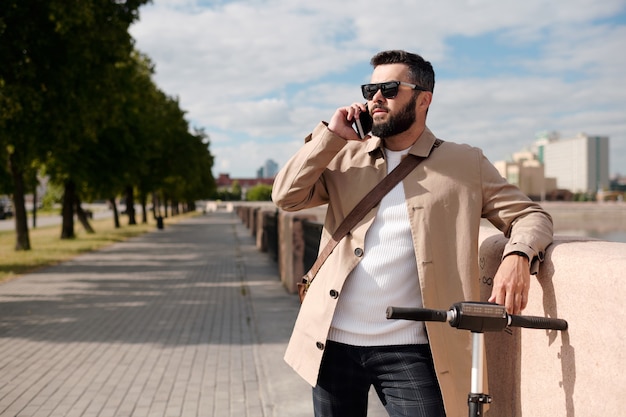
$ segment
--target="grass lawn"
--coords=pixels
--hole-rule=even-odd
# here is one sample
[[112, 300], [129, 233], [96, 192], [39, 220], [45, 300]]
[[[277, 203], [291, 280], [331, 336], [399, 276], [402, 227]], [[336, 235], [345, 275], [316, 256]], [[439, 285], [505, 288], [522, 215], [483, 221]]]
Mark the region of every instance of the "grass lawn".
[[[81, 224], [75, 220], [75, 239], [61, 240], [61, 225], [48, 226], [31, 229], [29, 223], [29, 235], [32, 250], [28, 251], [15, 251], [15, 231], [0, 231], [0, 282], [14, 278], [42, 267], [53, 265], [70, 259], [82, 253], [91, 251], [152, 231], [156, 231], [156, 221], [150, 218], [147, 224], [127, 225], [127, 216], [120, 216], [121, 227], [115, 230], [112, 218], [89, 221], [96, 233], [90, 234], [86, 233]], [[165, 226], [197, 214], [193, 212], [163, 219]], [[4, 221], [14, 221], [12, 218]]]

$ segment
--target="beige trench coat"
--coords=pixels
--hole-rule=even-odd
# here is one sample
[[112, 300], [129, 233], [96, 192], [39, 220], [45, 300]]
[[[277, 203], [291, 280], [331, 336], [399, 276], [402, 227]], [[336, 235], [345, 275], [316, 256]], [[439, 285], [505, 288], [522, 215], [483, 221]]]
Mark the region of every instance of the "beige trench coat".
[[[552, 242], [552, 219], [538, 205], [532, 202], [515, 187], [508, 184], [477, 148], [445, 142], [403, 180], [418, 271], [424, 307], [447, 310], [454, 302], [479, 300], [478, 237], [481, 216], [486, 218], [510, 238], [504, 253], [523, 252], [532, 260], [531, 269], [536, 272], [546, 247]], [[293, 211], [328, 204], [320, 249], [349, 212], [368, 191], [386, 175], [386, 165], [379, 138], [371, 138], [366, 142], [346, 141], [329, 131], [325, 124], [320, 124], [306, 140], [305, 144], [280, 172], [274, 182], [272, 199], [282, 210]], [[376, 214], [376, 207], [340, 242], [318, 273], [299, 312], [285, 356], [286, 362], [311, 385], [315, 386], [332, 318], [346, 278], [363, 256], [365, 235]], [[441, 323], [426, 323], [436, 371], [448, 417], [467, 415], [467, 395], [470, 390], [471, 358], [471, 332], [458, 330]], [[419, 156], [427, 156], [437, 138], [426, 129], [409, 152]]]

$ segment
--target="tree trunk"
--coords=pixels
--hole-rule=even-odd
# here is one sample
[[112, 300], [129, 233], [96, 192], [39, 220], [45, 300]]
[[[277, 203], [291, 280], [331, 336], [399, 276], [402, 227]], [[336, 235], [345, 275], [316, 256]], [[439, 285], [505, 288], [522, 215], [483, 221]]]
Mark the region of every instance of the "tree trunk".
[[36, 228], [37, 210], [37, 184], [36, 182], [33, 191], [33, 201], [32, 220], [32, 226], [34, 230]]
[[72, 239], [75, 237], [74, 230], [74, 213], [75, 191], [75, 183], [71, 180], [66, 180], [64, 186], [64, 194], [62, 204], [62, 226], [61, 239]]
[[147, 198], [145, 194], [141, 194], [140, 201], [142, 209], [142, 224], [147, 224], [148, 220], [147, 207]]
[[27, 218], [24, 195], [25, 188], [23, 172], [18, 165], [17, 160], [17, 156], [15, 152], [10, 155], [9, 160], [14, 187], [13, 200], [15, 221], [16, 239], [15, 251], [25, 251], [31, 249], [27, 222]]
[[88, 220], [86, 212], [82, 209], [80, 200], [77, 195], [75, 198], [75, 207], [78, 219], [87, 233], [92, 234], [96, 232], [90, 224]]
[[152, 199], [153, 205], [152, 209], [153, 213], [153, 218], [156, 219], [156, 218], [161, 216], [160, 207], [160, 202], [158, 197], [156, 193], [152, 193]]
[[118, 211], [115, 199], [114, 197], [113, 197], [109, 199], [109, 202], [113, 211], [114, 226], [116, 229], [120, 228], [119, 214]]
[[127, 186], [125, 190], [126, 207], [126, 211], [129, 218], [129, 225], [135, 225], [137, 224], [136, 220], [134, 202], [134, 195], [132, 186]]

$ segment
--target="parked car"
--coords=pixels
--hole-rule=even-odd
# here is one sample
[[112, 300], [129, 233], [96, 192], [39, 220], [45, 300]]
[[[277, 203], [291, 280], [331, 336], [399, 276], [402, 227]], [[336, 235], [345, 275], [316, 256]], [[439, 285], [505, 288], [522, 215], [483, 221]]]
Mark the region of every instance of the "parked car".
[[13, 210], [11, 200], [5, 197], [0, 199], [0, 220], [11, 218], [13, 215]]

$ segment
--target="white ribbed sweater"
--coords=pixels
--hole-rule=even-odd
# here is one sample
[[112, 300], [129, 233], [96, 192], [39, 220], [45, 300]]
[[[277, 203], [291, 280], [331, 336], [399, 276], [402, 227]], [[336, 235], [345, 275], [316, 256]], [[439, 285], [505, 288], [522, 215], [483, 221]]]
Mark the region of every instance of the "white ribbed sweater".
[[[385, 315], [387, 306], [422, 307], [421, 292], [417, 275], [417, 269], [410, 228], [404, 189], [400, 181], [381, 201], [377, 215], [365, 238], [363, 258], [348, 277], [341, 292], [329, 334], [329, 339], [342, 343], [358, 346], [381, 346], [428, 343], [423, 323], [404, 320], [387, 320]], [[386, 151], [388, 173], [397, 166], [408, 151]]]

